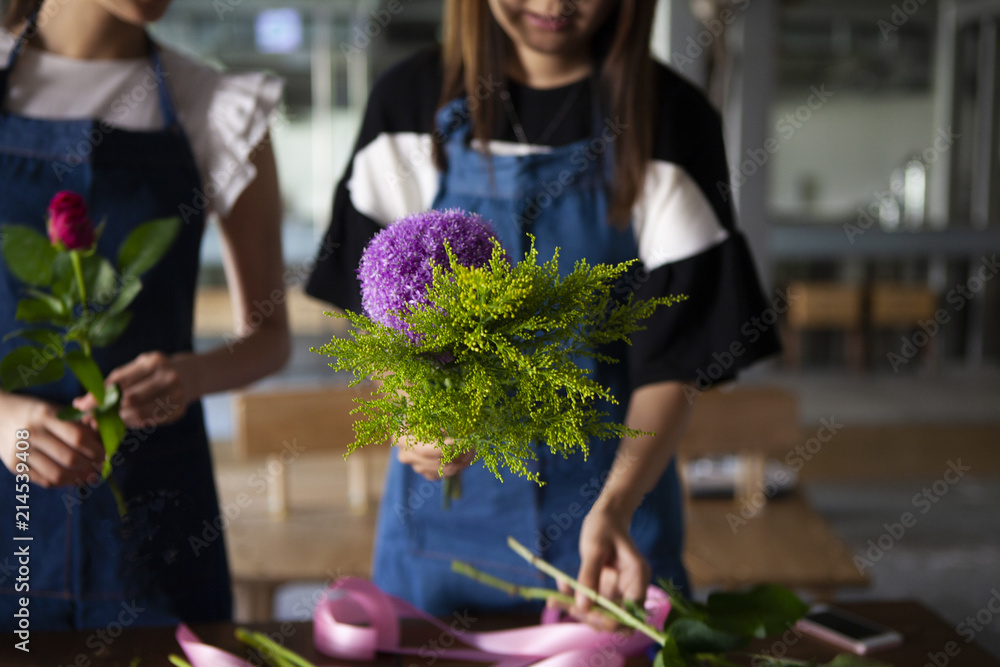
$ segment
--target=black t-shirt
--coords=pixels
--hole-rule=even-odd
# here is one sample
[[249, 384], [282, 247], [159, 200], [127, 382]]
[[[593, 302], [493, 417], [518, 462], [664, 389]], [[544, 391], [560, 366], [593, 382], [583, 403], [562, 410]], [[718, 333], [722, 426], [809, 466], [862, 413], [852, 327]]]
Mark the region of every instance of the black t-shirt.
[[[627, 360], [630, 382], [633, 387], [661, 381], [696, 381], [701, 388], [735, 377], [738, 370], [780, 349], [774, 326], [762, 325], [761, 318], [768, 310], [746, 242], [734, 224], [720, 118], [699, 90], [664, 65], [655, 65], [655, 109], [654, 146], [643, 191], [634, 208], [632, 226], [648, 278], [637, 288], [637, 298], [686, 293], [688, 301], [669, 308], [660, 308], [646, 323], [646, 329], [633, 334]], [[442, 84], [441, 50], [434, 48], [407, 59], [384, 74], [373, 88], [352, 160], [336, 190], [332, 220], [305, 291], [346, 310], [361, 310], [360, 291], [356, 271], [363, 250], [372, 236], [399, 217], [430, 207], [440, 178], [432, 159], [433, 128]], [[500, 114], [489, 149], [495, 153], [540, 150], [593, 136], [595, 101], [592, 77], [557, 88], [541, 90], [507, 82], [514, 111]], [[521, 144], [513, 127], [520, 122], [530, 145]], [[617, 119], [601, 118], [603, 124]]]

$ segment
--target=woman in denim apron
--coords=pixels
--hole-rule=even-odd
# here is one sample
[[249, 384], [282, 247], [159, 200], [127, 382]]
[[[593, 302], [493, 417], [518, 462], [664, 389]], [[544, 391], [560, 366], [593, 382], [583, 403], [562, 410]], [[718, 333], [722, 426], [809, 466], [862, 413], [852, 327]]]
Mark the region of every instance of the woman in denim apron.
[[[111, 472], [130, 510], [122, 519], [107, 485], [30, 486], [30, 530], [26, 533], [14, 531], [14, 474], [0, 467], [0, 544], [30, 546], [30, 589], [16, 587], [16, 565], [0, 560], [0, 628], [12, 630], [19, 597], [30, 597], [31, 630], [102, 627], [113, 621], [136, 626], [222, 620], [231, 617], [231, 594], [224, 539], [206, 527], [218, 524], [219, 509], [200, 400], [177, 403], [168, 395], [160, 399], [161, 413], [142, 427], [130, 429], [121, 446], [124, 461]], [[164, 363], [174, 355], [192, 352], [193, 306], [206, 210], [192, 204], [192, 197], [205, 186], [178, 117], [156, 45], [149, 41], [149, 57], [164, 126], [151, 131], [129, 131], [93, 119], [55, 120], [20, 117], [7, 111], [8, 83], [37, 18], [37, 9], [20, 35], [0, 78], [0, 222], [29, 225], [45, 235], [45, 210], [55, 192], [69, 189], [84, 196], [93, 220], [107, 220], [96, 251], [111, 258], [131, 231], [146, 221], [185, 214], [177, 239], [163, 259], [143, 277], [143, 290], [131, 306], [133, 322], [111, 347], [94, 349], [94, 356], [104, 375], [146, 363]], [[25, 288], [0, 261], [0, 330], [6, 334], [23, 326], [15, 321], [16, 305]], [[68, 372], [59, 382], [29, 389], [22, 394], [44, 400], [35, 409], [71, 404], [85, 392]], [[73, 424], [79, 449], [93, 446], [97, 437], [86, 426]], [[78, 153], [79, 160], [67, 161], [67, 147], [76, 146], [86, 139], [89, 150]], [[0, 343], [0, 357], [22, 343], [15, 338]], [[31, 542], [12, 542], [14, 535], [31, 535]], [[17, 396], [3, 396], [8, 402], [28, 400]], [[74, 478], [68, 469], [61, 479]]]
[[[738, 370], [778, 350], [775, 332], [745, 341], [740, 327], [765, 308], [749, 251], [716, 184], [729, 183], [719, 117], [696, 88], [648, 57], [649, 29], [655, 4], [646, 0], [446, 0], [443, 49], [416, 55], [387, 72], [374, 87], [351, 164], [337, 191], [331, 225], [306, 291], [346, 309], [359, 309], [357, 261], [368, 239], [395, 219], [425, 208], [463, 208], [489, 219], [510, 256], [522, 258], [532, 234], [541, 259], [550, 259], [558, 247], [561, 270], [568, 272], [578, 260], [615, 263], [640, 259], [614, 293], [643, 299], [671, 294], [689, 294], [688, 302], [658, 310], [629, 341], [601, 351], [621, 361], [617, 364], [580, 360], [619, 402], [600, 406], [611, 419], [657, 436], [590, 442], [590, 455], [553, 456], [544, 443], [535, 443], [536, 461], [528, 464], [545, 485], [507, 474], [502, 483], [480, 464], [468, 465], [468, 458], [440, 467], [440, 453], [431, 446], [399, 447], [390, 460], [375, 542], [374, 580], [380, 587], [439, 615], [461, 610], [526, 610], [538, 607], [450, 571], [451, 560], [462, 560], [504, 579], [532, 587], [552, 584], [505, 546], [508, 534], [607, 597], [640, 600], [653, 577], [669, 578], [683, 591], [689, 586], [682, 562], [683, 510], [673, 453], [686, 424], [700, 371], [738, 341], [745, 352], [713, 380], [732, 379]], [[462, 474], [463, 496], [442, 509], [440, 475]], [[578, 597], [571, 612], [599, 625], [588, 600]]]

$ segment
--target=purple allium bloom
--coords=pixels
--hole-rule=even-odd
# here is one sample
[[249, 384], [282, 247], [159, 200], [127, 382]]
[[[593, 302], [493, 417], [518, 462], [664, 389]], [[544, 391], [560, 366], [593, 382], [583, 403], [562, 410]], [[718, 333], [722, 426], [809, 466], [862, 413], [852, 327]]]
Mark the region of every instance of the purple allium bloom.
[[477, 215], [457, 208], [443, 211], [432, 210], [403, 217], [373, 237], [363, 254], [358, 271], [361, 287], [363, 308], [371, 319], [409, 335], [414, 342], [419, 342], [409, 330], [408, 324], [392, 312], [404, 311], [426, 302], [426, 294], [433, 279], [432, 268], [435, 264], [447, 268], [449, 263], [445, 246], [446, 240], [460, 265], [478, 267], [488, 264], [492, 254], [493, 239], [497, 238], [490, 224]]

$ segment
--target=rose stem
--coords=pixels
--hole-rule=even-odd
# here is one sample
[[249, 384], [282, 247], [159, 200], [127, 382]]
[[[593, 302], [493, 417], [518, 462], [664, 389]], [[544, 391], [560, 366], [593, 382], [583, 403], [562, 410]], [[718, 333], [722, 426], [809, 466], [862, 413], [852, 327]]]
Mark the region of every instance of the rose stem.
[[239, 627], [235, 633], [238, 640], [258, 650], [266, 660], [268, 652], [278, 667], [284, 667], [288, 665], [292, 667], [316, 667], [312, 663], [275, 642], [262, 633], [254, 632]]
[[[571, 607], [574, 603], [573, 597], [552, 589], [532, 587], [524, 587], [504, 580], [479, 570], [467, 563], [460, 561], [452, 561], [452, 571], [465, 575], [484, 584], [501, 590], [513, 596], [518, 596], [528, 599], [552, 599], [560, 602]], [[597, 610], [602, 614], [613, 620], [617, 621], [617, 617], [604, 610]]]
[[169, 662], [177, 667], [192, 667], [192, 665], [185, 660], [179, 656], [172, 654], [168, 656]]
[[508, 536], [507, 541], [509, 547], [533, 566], [551, 576], [557, 580], [567, 584], [575, 590], [583, 593], [592, 600], [612, 613], [620, 623], [639, 631], [647, 635], [661, 645], [666, 644], [666, 635], [647, 624], [640, 621], [610, 600], [591, 589], [581, 584], [573, 578], [542, 559], [538, 558], [512, 536]]
[[[82, 313], [84, 317], [87, 315], [87, 296], [82, 271], [82, 266], [78, 250], [70, 250], [70, 256], [73, 267], [78, 288], [81, 297]], [[86, 336], [79, 341], [87, 357], [91, 356], [91, 348], [90, 343]]]

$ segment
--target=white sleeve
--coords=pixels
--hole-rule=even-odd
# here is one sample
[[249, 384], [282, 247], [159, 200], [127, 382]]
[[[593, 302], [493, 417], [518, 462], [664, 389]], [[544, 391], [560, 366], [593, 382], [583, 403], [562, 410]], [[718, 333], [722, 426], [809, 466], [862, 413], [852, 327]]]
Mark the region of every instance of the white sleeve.
[[649, 164], [641, 197], [633, 209], [633, 230], [639, 247], [639, 257], [649, 270], [693, 256], [725, 240], [729, 235], [720, 223], [710, 203], [700, 188], [686, 171], [677, 165], [657, 160]]
[[170, 77], [181, 121], [192, 147], [201, 176], [205, 196], [212, 211], [223, 217], [229, 215], [233, 206], [248, 185], [256, 176], [256, 169], [252, 163], [256, 148], [265, 137], [279, 110], [284, 83], [279, 77], [260, 72], [228, 74], [165, 48], [166, 69]]

